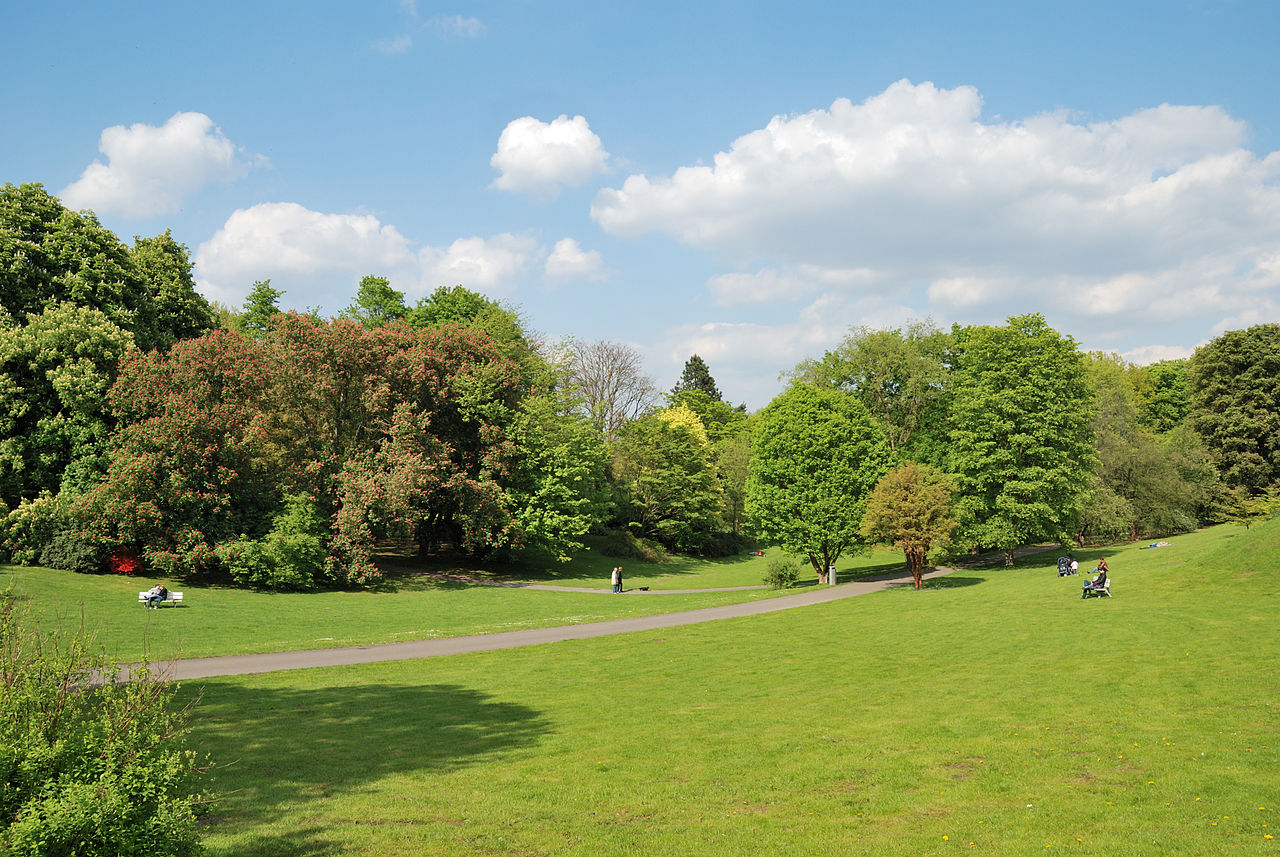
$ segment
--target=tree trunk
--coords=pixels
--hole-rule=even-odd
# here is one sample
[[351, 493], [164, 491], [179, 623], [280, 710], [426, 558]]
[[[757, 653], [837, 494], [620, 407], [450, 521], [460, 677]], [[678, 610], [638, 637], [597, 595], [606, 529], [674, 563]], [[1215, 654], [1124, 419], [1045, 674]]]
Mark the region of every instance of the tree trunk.
[[811, 563], [817, 574], [820, 585], [828, 585], [827, 567], [825, 562], [819, 560], [812, 551], [808, 555]]
[[919, 591], [922, 587], [923, 579], [923, 571], [925, 560], [925, 553], [918, 549], [911, 549], [907, 551], [907, 562], [913, 578], [914, 588]]

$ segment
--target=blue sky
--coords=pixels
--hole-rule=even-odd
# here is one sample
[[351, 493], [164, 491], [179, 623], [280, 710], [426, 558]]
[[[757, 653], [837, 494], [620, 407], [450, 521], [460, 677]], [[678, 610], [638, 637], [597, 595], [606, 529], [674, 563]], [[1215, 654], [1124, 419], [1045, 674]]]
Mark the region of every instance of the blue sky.
[[40, 182], [74, 208], [90, 208], [123, 239], [169, 230], [191, 250], [202, 292], [237, 306], [255, 280], [270, 278], [288, 306], [340, 312], [363, 274], [384, 274], [413, 301], [439, 285], [461, 284], [515, 305], [547, 338], [614, 339], [639, 348], [658, 387], [670, 388], [691, 352], [704, 357], [727, 398], [759, 408], [780, 389], [778, 373], [835, 345], [851, 326], [894, 327], [926, 316], [939, 324], [1000, 322], [1010, 314], [1037, 311], [1087, 349], [1114, 351], [1136, 362], [1182, 356], [1224, 330], [1280, 320], [1280, 51], [1280, 5], [1273, 2], [947, 3], [438, 3], [373, 0], [369, 2], [7, 3], [0, 7], [0, 78], [11, 120], [0, 140], [0, 181]]

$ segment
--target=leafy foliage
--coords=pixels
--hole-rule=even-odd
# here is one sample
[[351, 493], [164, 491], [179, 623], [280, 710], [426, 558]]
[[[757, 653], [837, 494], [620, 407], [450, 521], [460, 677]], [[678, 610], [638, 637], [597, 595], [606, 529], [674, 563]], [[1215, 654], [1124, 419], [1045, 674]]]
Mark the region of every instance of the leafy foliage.
[[953, 515], [952, 501], [954, 486], [950, 477], [930, 465], [908, 462], [885, 473], [871, 492], [861, 527], [862, 534], [872, 540], [891, 544], [903, 551], [917, 591], [921, 588], [923, 572], [931, 547], [948, 541], [957, 525]]
[[697, 553], [719, 525], [722, 500], [709, 462], [709, 450], [705, 441], [686, 425], [669, 422], [657, 414], [624, 424], [613, 450], [613, 471], [622, 498], [624, 519], [641, 534], [655, 538], [670, 549]]
[[150, 238], [136, 238], [131, 256], [139, 275], [150, 291], [155, 309], [157, 334], [156, 343], [159, 347], [168, 348], [176, 341], [201, 336], [216, 326], [213, 311], [207, 300], [196, 291], [188, 248], [174, 239], [168, 229], [160, 235]]
[[361, 279], [354, 302], [343, 311], [343, 316], [358, 322], [367, 328], [379, 327], [403, 319], [409, 311], [404, 302], [404, 294], [391, 287], [387, 279], [369, 274]]
[[846, 393], [797, 383], [770, 403], [761, 414], [751, 439], [753, 448], [747, 490], [746, 515], [756, 534], [767, 543], [777, 544], [790, 553], [807, 555], [822, 583], [827, 581], [828, 568], [845, 552], [861, 550], [865, 543], [859, 529], [870, 491], [889, 466], [892, 455], [885, 437], [858, 399]]
[[108, 435], [112, 425], [106, 413], [106, 395], [115, 378], [118, 362], [135, 351], [133, 336], [113, 323], [103, 311], [67, 302], [48, 306], [40, 312], [30, 314], [24, 326], [0, 330], [0, 499], [12, 506], [46, 491], [56, 493], [66, 487], [72, 495], [84, 492], [104, 471]]
[[767, 585], [772, 589], [779, 590], [789, 588], [794, 585], [799, 578], [799, 567], [795, 560], [789, 557], [779, 557], [770, 560], [763, 581]]
[[948, 364], [948, 351], [952, 337], [927, 322], [918, 322], [905, 329], [875, 330], [862, 327], [853, 328], [836, 349], [825, 354], [821, 360], [802, 362], [791, 374], [793, 378], [818, 387], [829, 387], [856, 395], [881, 428], [893, 451], [901, 450], [915, 457], [936, 457], [940, 431], [944, 422], [951, 376]]
[[174, 686], [137, 669], [127, 680], [110, 679], [93, 687], [89, 681], [99, 675], [113, 676], [115, 670], [93, 653], [92, 641], [83, 630], [73, 634], [41, 631], [18, 607], [12, 592], [0, 596], [0, 849], [4, 854], [113, 856], [129, 853], [181, 857], [201, 853], [195, 813], [208, 798], [198, 791], [199, 758], [184, 746], [188, 713], [173, 706]]
[[21, 326], [27, 317], [64, 303], [101, 312], [116, 327], [129, 332], [138, 346], [145, 349], [157, 345], [156, 312], [151, 293], [136, 268], [127, 247], [89, 212], [70, 212], [39, 184], [5, 185], [0, 191], [0, 307]]
[[966, 546], [1002, 549], [1011, 565], [1013, 548], [1038, 539], [1069, 540], [1078, 526], [1095, 457], [1091, 419], [1092, 399], [1086, 382], [1082, 358], [1073, 340], [1049, 328], [1039, 314], [1011, 317], [1006, 327], [969, 327], [955, 331], [957, 364], [953, 390], [948, 471], [958, 476], [957, 517], [961, 524], [958, 539]]
[[1086, 360], [1086, 370], [1095, 401], [1093, 427], [1099, 467], [1090, 482], [1089, 498], [1083, 509], [1077, 540], [1083, 542], [1087, 536], [1128, 539], [1194, 530], [1216, 493], [1213, 469], [1196, 468], [1194, 462], [1206, 456], [1191, 430], [1180, 425], [1160, 436], [1143, 427], [1144, 419], [1140, 410], [1141, 390], [1134, 390], [1135, 374], [1116, 357], [1093, 353]]
[[1139, 422], [1145, 427], [1157, 433], [1166, 433], [1184, 422], [1190, 411], [1189, 361], [1185, 360], [1167, 360], [1132, 369], [1131, 374], [1137, 398]]
[[680, 380], [671, 391], [672, 398], [683, 392], [697, 391], [706, 395], [710, 400], [718, 402], [723, 399], [706, 363], [699, 355], [693, 354], [686, 362]]
[[270, 330], [276, 317], [280, 312], [279, 299], [285, 293], [272, 287], [269, 280], [262, 280], [254, 283], [248, 296], [236, 321], [237, 331], [251, 337], [262, 337]]
[[1260, 494], [1280, 481], [1280, 324], [1273, 323], [1225, 333], [1197, 350], [1190, 360], [1190, 393], [1193, 406], [1191, 422], [1214, 455], [1223, 478], [1230, 487], [1243, 489], [1250, 494]]

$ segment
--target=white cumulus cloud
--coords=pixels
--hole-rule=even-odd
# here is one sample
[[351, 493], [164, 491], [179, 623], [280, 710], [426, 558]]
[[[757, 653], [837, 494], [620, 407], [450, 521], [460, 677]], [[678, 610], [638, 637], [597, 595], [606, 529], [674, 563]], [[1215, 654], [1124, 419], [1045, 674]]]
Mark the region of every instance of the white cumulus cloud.
[[556, 242], [545, 263], [545, 274], [549, 279], [556, 280], [583, 279], [597, 281], [607, 278], [610, 272], [605, 268], [601, 254], [597, 250], [585, 251], [575, 239], [567, 237]]
[[186, 200], [211, 182], [235, 180], [247, 174], [249, 167], [241, 152], [205, 114], [193, 112], [176, 113], [160, 127], [139, 123], [129, 126], [112, 126], [102, 132], [98, 148], [108, 161], [95, 161], [85, 169], [79, 179], [60, 191], [59, 195], [69, 207], [136, 218], [145, 218], [178, 212]]
[[541, 198], [551, 198], [559, 194], [563, 187], [581, 185], [593, 176], [606, 170], [609, 154], [584, 117], [562, 115], [548, 124], [530, 116], [522, 117], [511, 121], [502, 132], [490, 164], [502, 173], [490, 186], [503, 190], [524, 193]]
[[208, 297], [234, 306], [242, 302], [254, 281], [265, 279], [286, 292], [281, 306], [304, 307], [316, 306], [331, 314], [347, 306], [361, 277], [368, 274], [386, 276], [396, 288], [413, 299], [440, 285], [459, 285], [494, 295], [511, 291], [541, 252], [533, 238], [505, 233], [493, 236], [460, 238], [445, 247], [415, 246], [392, 225], [384, 224], [373, 214], [340, 214], [317, 212], [295, 203], [265, 203], [234, 212], [212, 238], [200, 245], [195, 255], [195, 269], [201, 291]]
[[718, 303], [744, 305], [823, 293], [857, 295], [886, 290], [914, 290], [918, 315], [947, 314], [959, 320], [999, 321], [1007, 314], [1038, 309], [1066, 332], [1095, 331], [1104, 342], [1152, 336], [1149, 325], [1200, 322], [1206, 332], [1216, 319], [1266, 316], [1280, 291], [1280, 152], [1261, 156], [1246, 150], [1247, 126], [1218, 106], [1159, 105], [1108, 121], [1085, 121], [1063, 110], [1013, 121], [983, 117], [981, 96], [972, 86], [947, 89], [903, 80], [860, 103], [838, 98], [828, 109], [775, 117], [764, 127], [737, 138], [708, 165], [683, 166], [666, 176], [631, 175], [618, 187], [598, 191], [591, 216], [608, 232], [626, 238], [656, 232], [709, 252], [740, 272], [712, 278], [707, 286]]

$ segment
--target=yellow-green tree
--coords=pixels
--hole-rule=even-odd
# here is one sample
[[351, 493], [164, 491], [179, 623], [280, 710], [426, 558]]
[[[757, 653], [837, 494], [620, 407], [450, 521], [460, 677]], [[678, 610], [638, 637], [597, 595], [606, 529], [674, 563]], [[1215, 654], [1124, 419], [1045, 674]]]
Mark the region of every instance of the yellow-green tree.
[[948, 541], [956, 527], [952, 506], [953, 482], [945, 473], [930, 465], [908, 462], [885, 473], [871, 492], [861, 527], [862, 535], [871, 540], [892, 545], [903, 551], [916, 589], [920, 589], [929, 551], [934, 545]]

